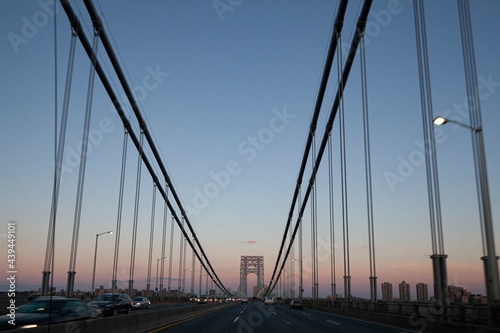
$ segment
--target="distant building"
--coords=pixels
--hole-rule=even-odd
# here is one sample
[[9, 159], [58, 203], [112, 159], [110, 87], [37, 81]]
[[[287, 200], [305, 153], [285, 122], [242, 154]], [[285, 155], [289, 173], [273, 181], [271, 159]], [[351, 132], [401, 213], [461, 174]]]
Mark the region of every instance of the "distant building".
[[392, 301], [393, 299], [393, 290], [392, 283], [387, 282], [383, 282], [385, 283], [382, 283], [382, 300], [385, 301]]
[[428, 285], [424, 283], [417, 283], [416, 287], [417, 299], [418, 302], [427, 302], [429, 301], [428, 292]]
[[399, 289], [400, 301], [403, 302], [407, 302], [411, 300], [410, 287], [410, 285], [404, 281], [402, 281], [399, 285]]
[[449, 285], [448, 289], [449, 293], [449, 297], [451, 302], [457, 302], [466, 303], [473, 302], [471, 295], [471, 292], [468, 291], [462, 287], [451, 285]]

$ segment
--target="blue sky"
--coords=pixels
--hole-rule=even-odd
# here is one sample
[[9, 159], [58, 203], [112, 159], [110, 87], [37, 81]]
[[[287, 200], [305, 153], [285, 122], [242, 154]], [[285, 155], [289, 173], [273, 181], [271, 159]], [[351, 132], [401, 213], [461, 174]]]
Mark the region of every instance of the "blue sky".
[[[95, 2], [132, 86], [136, 87], [142, 110], [183, 203], [190, 208], [190, 218], [206, 251], [224, 284], [236, 288], [238, 284], [240, 255], [265, 255], [265, 284], [270, 279], [288, 213], [338, 1], [235, 1], [228, 11], [218, 13], [212, 1], [102, 1]], [[432, 282], [428, 212], [425, 167], [411, 158], [419, 155], [422, 132], [412, 1], [374, 1], [367, 28], [367, 71], [372, 153], [372, 170], [378, 282]], [[21, 284], [40, 285], [52, 189], [54, 149], [54, 50], [53, 24], [44, 8], [53, 1], [2, 1], [0, 15], [2, 74], [0, 81], [2, 117], [0, 123], [1, 153], [0, 220], [17, 221], [19, 280]], [[470, 137], [467, 130], [448, 125], [439, 129], [443, 138], [437, 149], [449, 282], [479, 293], [484, 293], [479, 224]], [[123, 134], [122, 125], [100, 82], [96, 77], [91, 127], [95, 136], [88, 158], [76, 274], [77, 288], [90, 289], [95, 233], [115, 229]], [[499, 244], [500, 156], [496, 143], [500, 141], [499, 123], [500, 85], [499, 45], [496, 31], [500, 2], [483, 0], [470, 3], [479, 83], [496, 243]], [[466, 96], [460, 34], [456, 1], [425, 1], [434, 114], [458, 114]], [[357, 56], [345, 92], [346, 131], [353, 295], [368, 296], [368, 259], [359, 60]], [[81, 45], [77, 43], [56, 238], [56, 284], [65, 285], [69, 255], [79, 164], [71, 157], [79, 149], [85, 105], [89, 63]], [[128, 279], [137, 154], [129, 141], [119, 265], [123, 280]], [[152, 193], [152, 181], [143, 167], [141, 187], [136, 275], [137, 287], [146, 276]], [[68, 19], [62, 10], [57, 12], [58, 95], [59, 117], [64, 89], [70, 34]], [[340, 191], [338, 139], [338, 123], [334, 127], [336, 231], [338, 286], [342, 286]], [[328, 177], [324, 158], [318, 177], [320, 243], [328, 244]], [[114, 236], [100, 236], [97, 284], [110, 285]], [[235, 173], [218, 188], [217, 194], [200, 204], [199, 195], [228, 164]], [[336, 86], [337, 72], [333, 69], [316, 134], [322, 136]], [[349, 2], [341, 41], [348, 46], [361, 1]], [[163, 208], [157, 195], [154, 258], [160, 258]], [[320, 262], [320, 290], [326, 294], [329, 286], [329, 259], [325, 256]], [[89, 35], [90, 19], [81, 0], [70, 1]], [[403, 182], [389, 184], [388, 173], [398, 174], [398, 166], [411, 163]], [[304, 221], [304, 257], [309, 256], [310, 222], [308, 209]], [[98, 46], [102, 62], [111, 70], [102, 45]], [[137, 131], [137, 123], [129, 108], [129, 116]], [[178, 254], [178, 229], [173, 247]], [[117, 77], [110, 75], [119, 95]], [[177, 270], [177, 255], [174, 255], [174, 274]], [[304, 181], [308, 180], [311, 166], [307, 168]], [[306, 295], [311, 290], [306, 278]]]

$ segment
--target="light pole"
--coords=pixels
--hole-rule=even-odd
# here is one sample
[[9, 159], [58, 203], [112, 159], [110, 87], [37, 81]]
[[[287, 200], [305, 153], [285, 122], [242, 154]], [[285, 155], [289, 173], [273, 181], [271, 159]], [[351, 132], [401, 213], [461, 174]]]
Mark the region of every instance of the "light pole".
[[296, 259], [292, 259], [292, 261], [298, 261], [300, 266], [300, 270], [299, 285], [300, 283], [299, 290], [299, 299], [302, 299], [303, 293], [303, 279], [302, 260]]
[[163, 258], [158, 258], [157, 261], [157, 265], [156, 280], [156, 284], [155, 291], [158, 292], [158, 275], [159, 261], [162, 260], [168, 259], [168, 257], [161, 257]]
[[[484, 263], [487, 296], [490, 306], [498, 306], [500, 302], [500, 290], [498, 264], [497, 262], [498, 258], [495, 252], [495, 244], [491, 212], [491, 208], [488, 185], [483, 136], [481, 127], [475, 128], [457, 121], [441, 117], [437, 117], [433, 120], [433, 124], [440, 125], [446, 124], [447, 122], [456, 124], [472, 131], [473, 136], [477, 139], [477, 143], [478, 147], [474, 147], [474, 160], [478, 176], [477, 180], [478, 184], [478, 197], [480, 206], [482, 210], [483, 221], [483, 240], [486, 244], [486, 252], [482, 259]], [[484, 250], [484, 242], [483, 247]]]
[[96, 234], [95, 251], [94, 261], [93, 270], [92, 285], [91, 290], [91, 294], [94, 298], [95, 290], [95, 278], [96, 264], [97, 254], [98, 242], [98, 238], [100, 235], [107, 234], [113, 234], [113, 231], [108, 231], [98, 234]]

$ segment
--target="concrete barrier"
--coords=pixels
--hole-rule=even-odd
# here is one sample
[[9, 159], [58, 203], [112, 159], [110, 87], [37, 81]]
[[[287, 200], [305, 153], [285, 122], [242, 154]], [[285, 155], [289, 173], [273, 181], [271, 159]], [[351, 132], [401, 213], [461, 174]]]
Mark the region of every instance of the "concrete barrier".
[[[50, 333], [89, 333], [102, 332], [111, 333], [116, 332], [131, 333], [142, 332], [170, 324], [232, 305], [236, 303], [214, 303], [216, 304], [196, 305], [185, 307], [160, 310], [152, 310], [113, 317], [109, 317], [51, 325], [50, 329]], [[41, 326], [29, 330], [29, 332], [36, 333], [49, 333], [49, 326]], [[9, 332], [26, 332], [26, 330], [16, 329]]]

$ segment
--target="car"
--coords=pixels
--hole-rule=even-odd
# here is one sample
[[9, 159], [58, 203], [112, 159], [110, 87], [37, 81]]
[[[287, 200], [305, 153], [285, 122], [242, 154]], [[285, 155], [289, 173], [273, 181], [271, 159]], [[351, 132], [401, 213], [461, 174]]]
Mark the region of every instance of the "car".
[[276, 300], [276, 304], [283, 304], [284, 302], [283, 298], [281, 297], [277, 297]]
[[98, 312], [90, 307], [82, 300], [57, 296], [42, 296], [18, 308], [15, 313], [15, 326], [8, 322], [13, 319], [8, 315], [0, 316], [0, 331], [17, 328], [31, 328], [51, 324], [90, 319], [98, 317]]
[[133, 302], [131, 298], [127, 294], [113, 293], [107, 293], [102, 295], [101, 295], [94, 301], [88, 304], [93, 308], [101, 310], [102, 316], [116, 316], [118, 313], [123, 312], [130, 314], [132, 310], [132, 306]]
[[194, 295], [190, 297], [189, 302], [190, 303], [197, 303], [197, 297], [198, 296]]
[[266, 297], [264, 303], [264, 304], [269, 305], [274, 305], [275, 303], [275, 298], [273, 297]]
[[202, 295], [196, 300], [197, 302], [197, 304], [206, 304], [208, 303], [208, 299], [207, 296], [203, 295]]
[[149, 307], [151, 303], [149, 299], [145, 297], [135, 297], [133, 298], [132, 299], [132, 308], [135, 309], [149, 309]]
[[248, 298], [242, 298], [241, 301], [241, 303], [248, 303]]
[[292, 309], [298, 309], [302, 310], [303, 309], [303, 305], [302, 301], [297, 299], [293, 299], [290, 303], [289, 308]]

